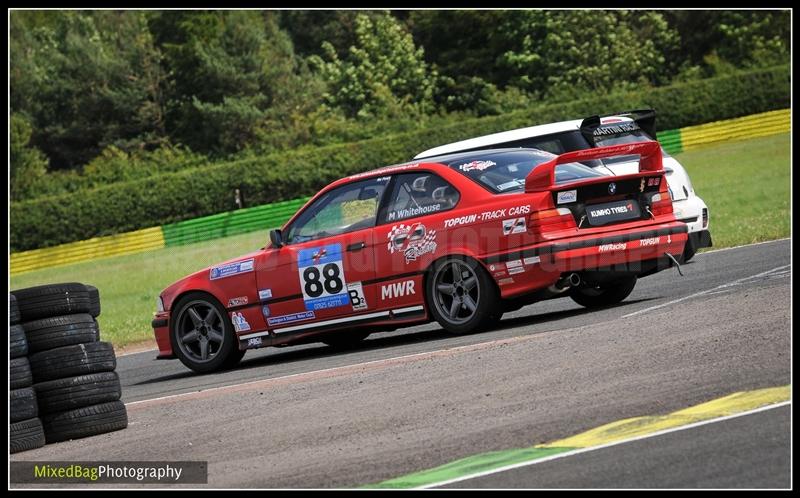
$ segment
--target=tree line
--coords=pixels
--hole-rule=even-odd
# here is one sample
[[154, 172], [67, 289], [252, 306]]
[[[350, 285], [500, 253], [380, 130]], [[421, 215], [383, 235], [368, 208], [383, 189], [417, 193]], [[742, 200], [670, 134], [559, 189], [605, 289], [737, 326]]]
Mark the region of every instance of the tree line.
[[10, 166], [12, 199], [17, 200], [176, 170], [206, 161], [253, 156], [283, 150], [337, 143], [434, 126], [476, 116], [498, 115], [545, 102], [567, 101], [615, 91], [645, 88], [710, 77], [740, 69], [788, 63], [790, 48], [789, 11], [456, 11], [15, 11], [10, 14]]

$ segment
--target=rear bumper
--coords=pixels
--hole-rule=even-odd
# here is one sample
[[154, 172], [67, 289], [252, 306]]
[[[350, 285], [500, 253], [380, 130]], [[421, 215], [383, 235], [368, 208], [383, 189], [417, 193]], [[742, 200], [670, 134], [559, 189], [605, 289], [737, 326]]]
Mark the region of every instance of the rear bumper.
[[153, 329], [159, 352], [159, 354], [156, 359], [172, 359], [176, 358], [172, 350], [169, 334], [169, 312], [161, 312], [156, 314], [151, 323]]
[[655, 262], [665, 260], [667, 253], [677, 258], [681, 255], [688, 239], [688, 228], [685, 223], [671, 222], [643, 228], [631, 229], [621, 233], [617, 232], [611, 235], [590, 235], [555, 241], [511, 252], [486, 256], [483, 261], [498, 284], [503, 297], [510, 297], [545, 288], [555, 283], [563, 273], [599, 270], [606, 272], [630, 273], [645, 276], [664, 269], [669, 266]]

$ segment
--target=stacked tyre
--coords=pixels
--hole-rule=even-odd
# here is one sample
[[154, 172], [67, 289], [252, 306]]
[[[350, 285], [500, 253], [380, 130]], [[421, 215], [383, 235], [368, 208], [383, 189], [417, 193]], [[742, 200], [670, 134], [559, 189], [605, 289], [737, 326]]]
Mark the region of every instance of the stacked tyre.
[[124, 405], [120, 400], [121, 392], [119, 379], [115, 371], [116, 360], [112, 344], [100, 341], [99, 328], [96, 318], [100, 313], [99, 291], [95, 288], [78, 283], [67, 283], [35, 287], [13, 291], [19, 307], [28, 349], [28, 357], [45, 438], [48, 443], [80, 438], [127, 428], [127, 413]]
[[45, 445], [45, 438], [41, 421], [38, 417], [38, 409], [28, 357], [28, 346], [23, 327], [19, 325], [20, 319], [19, 309], [14, 295], [9, 295], [9, 345], [10, 361], [9, 378], [10, 388], [9, 397], [10, 419], [10, 449], [11, 453], [37, 448]]

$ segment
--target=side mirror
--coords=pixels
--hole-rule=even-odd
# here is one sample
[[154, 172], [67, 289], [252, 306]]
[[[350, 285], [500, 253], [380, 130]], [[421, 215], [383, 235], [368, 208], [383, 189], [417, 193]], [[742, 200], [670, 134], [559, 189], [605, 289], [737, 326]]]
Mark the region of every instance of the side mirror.
[[269, 233], [271, 243], [274, 247], [279, 248], [284, 245], [281, 229], [272, 229]]

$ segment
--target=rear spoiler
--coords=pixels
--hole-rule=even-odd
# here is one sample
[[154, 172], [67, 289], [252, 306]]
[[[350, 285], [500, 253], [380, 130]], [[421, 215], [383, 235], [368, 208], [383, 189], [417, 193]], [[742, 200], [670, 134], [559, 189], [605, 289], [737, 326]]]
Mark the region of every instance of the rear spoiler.
[[525, 180], [525, 192], [539, 192], [551, 190], [555, 187], [555, 169], [557, 165], [588, 160], [627, 155], [640, 155], [639, 172], [657, 172], [662, 171], [662, 154], [660, 145], [656, 140], [636, 143], [587, 149], [564, 153], [550, 160], [535, 167]]
[[594, 135], [594, 131], [601, 126], [601, 118], [613, 116], [628, 117], [632, 119], [636, 124], [652, 138], [656, 140], [656, 132], [655, 121], [656, 113], [654, 109], [642, 109], [608, 114], [591, 116], [584, 119], [580, 126], [580, 132], [589, 143], [594, 147], [596, 146]]

